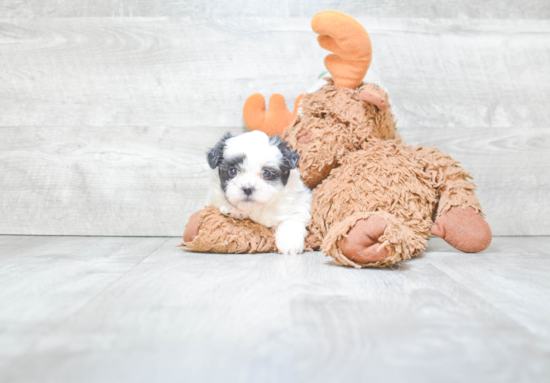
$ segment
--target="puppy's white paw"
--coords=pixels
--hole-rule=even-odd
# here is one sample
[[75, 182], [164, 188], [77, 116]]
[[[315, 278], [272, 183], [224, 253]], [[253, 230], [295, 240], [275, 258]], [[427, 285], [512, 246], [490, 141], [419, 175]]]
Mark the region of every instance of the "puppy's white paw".
[[282, 241], [276, 241], [277, 243], [277, 249], [278, 247], [280, 253], [282, 254], [289, 255], [293, 255], [302, 254], [304, 250], [304, 246], [303, 239], [300, 243], [289, 241], [290, 242]]
[[222, 205], [219, 209], [222, 214], [227, 216], [231, 216], [230, 210], [231, 212], [231, 207], [228, 205]]
[[245, 214], [241, 211], [229, 205], [222, 205], [219, 209], [221, 213], [227, 216], [232, 218], [241, 220], [247, 218], [247, 215]]
[[276, 245], [278, 249], [281, 254], [290, 255], [295, 255], [303, 253], [304, 249], [305, 229], [304, 227], [297, 227], [294, 225], [280, 225], [276, 232]]

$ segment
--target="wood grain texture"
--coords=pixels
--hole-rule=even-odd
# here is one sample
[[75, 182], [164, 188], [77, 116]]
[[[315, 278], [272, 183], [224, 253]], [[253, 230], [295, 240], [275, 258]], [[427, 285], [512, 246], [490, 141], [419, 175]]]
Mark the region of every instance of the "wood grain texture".
[[[216, 128], [191, 130], [182, 128], [156, 127], [106, 127], [48, 128], [0, 128], [0, 189], [3, 197], [0, 201], [0, 233], [11, 234], [31, 233], [38, 234], [95, 235], [181, 235], [189, 215], [207, 205], [208, 179], [206, 156], [207, 148], [212, 147], [227, 129]], [[233, 129], [234, 135], [241, 132]]]
[[436, 0], [353, 0], [349, 1], [327, 0], [318, 1], [266, 0], [262, 1], [246, 0], [232, 0], [229, 7], [227, 1], [219, 0], [201, 1], [197, 0], [80, 0], [76, 2], [64, 0], [0, 0], [0, 14], [4, 17], [177, 17], [197, 16], [204, 17], [220, 16], [249, 17], [311, 17], [321, 10], [334, 9], [359, 17], [384, 17], [455, 18], [497, 18], [542, 19], [550, 17], [550, 5], [544, 0], [523, 1], [515, 0], [449, 0], [444, 2]]
[[[5, 382], [101, 382], [120, 381], [143, 382], [304, 382], [382, 381], [387, 382], [545, 382], [550, 372], [550, 309], [546, 303], [550, 297], [550, 287], [547, 276], [550, 271], [550, 238], [496, 238], [488, 250], [479, 254], [460, 254], [440, 240], [433, 241], [425, 255], [394, 268], [357, 270], [338, 266], [317, 252], [292, 257], [274, 254], [230, 255], [187, 253], [174, 246], [180, 239], [171, 239], [116, 280], [112, 279], [98, 294], [95, 284], [80, 283], [80, 295], [60, 284], [44, 285], [45, 280], [64, 280], [76, 263], [81, 273], [89, 269], [89, 276], [95, 276], [108, 251], [94, 253], [90, 247], [95, 239], [106, 248], [111, 240], [114, 248], [131, 239], [53, 237], [49, 246], [24, 249], [26, 256], [0, 260], [4, 275], [2, 287], [19, 291], [16, 305], [11, 296], [0, 296], [3, 317], [25, 318], [23, 307], [35, 313], [55, 311], [61, 301], [79, 308], [70, 315], [51, 315], [47, 332], [38, 323], [29, 323], [18, 334], [9, 328], [13, 343], [33, 332], [35, 342], [22, 353], [4, 347], [11, 364], [0, 369], [0, 381]], [[153, 239], [135, 238], [133, 248]], [[38, 260], [51, 263], [40, 271]], [[57, 245], [62, 256], [53, 257]], [[86, 253], [74, 251], [78, 246]]]
[[[114, 235], [181, 235], [188, 218], [192, 213], [204, 207], [207, 201], [209, 169], [206, 164], [205, 155], [227, 129], [215, 128], [190, 130], [185, 128], [161, 127], [99, 128], [95, 127], [53, 128], [0, 128], [0, 192], [3, 197], [0, 201], [0, 233], [11, 234]], [[495, 235], [550, 235], [550, 172], [547, 165], [550, 161], [550, 129], [463, 129], [457, 132], [449, 129], [419, 128], [415, 129], [401, 129], [400, 133], [409, 144], [437, 147], [453, 156], [471, 173], [479, 189], [477, 193]], [[235, 135], [240, 129], [232, 129]]]
[[14, 237], [0, 236], [0, 370], [4, 369], [12, 363], [14, 359], [23, 354], [40, 338], [57, 327], [62, 322], [69, 318], [90, 302], [108, 286], [127, 272], [164, 243], [167, 239], [159, 238], [143, 238], [138, 241], [134, 238], [54, 237], [42, 236], [30, 237], [20, 236]]
[[[295, 97], [309, 87], [323, 67], [324, 52], [318, 46], [308, 17], [284, 18], [231, 17], [137, 18], [114, 18], [1, 19], [0, 24], [0, 117], [0, 234], [127, 235], [180, 235], [188, 216], [205, 205], [207, 188], [203, 154], [226, 131], [243, 132], [242, 105], [247, 96], [255, 92], [284, 94], [291, 106]], [[550, 27], [546, 20], [482, 19], [379, 19], [358, 17], [371, 33], [375, 53], [372, 68], [389, 92], [401, 133], [408, 143], [439, 147], [461, 161], [479, 185], [479, 196], [495, 235], [550, 235], [548, 150], [549, 146]]]
[[[437, 240], [429, 247], [430, 251], [447, 253], [446, 256], [440, 256], [431, 258], [429, 253], [425, 254], [435, 266], [459, 283], [465, 286], [477, 296], [484, 300], [535, 335], [550, 339], [550, 309], [544, 307], [546, 302], [550, 301], [550, 269], [548, 241], [549, 237], [531, 237], [527, 239], [521, 239], [517, 237], [497, 238], [492, 246], [479, 257], [475, 255], [464, 255], [455, 249], [451, 249], [443, 241]], [[484, 267], [490, 263], [494, 264], [489, 270]], [[542, 253], [545, 261], [540, 262]]]
[[[242, 105], [251, 93], [283, 93], [291, 106], [295, 97], [309, 88], [324, 69], [323, 60], [326, 53], [318, 46], [308, 18], [184, 18], [70, 19], [2, 20], [0, 26], [0, 84], [0, 126], [94, 126], [165, 125], [191, 127], [242, 127]], [[550, 26], [545, 20], [359, 19], [370, 32], [374, 48], [373, 70], [387, 88], [401, 127], [477, 128], [484, 127], [547, 127], [550, 120], [550, 110], [546, 107], [550, 85]]]

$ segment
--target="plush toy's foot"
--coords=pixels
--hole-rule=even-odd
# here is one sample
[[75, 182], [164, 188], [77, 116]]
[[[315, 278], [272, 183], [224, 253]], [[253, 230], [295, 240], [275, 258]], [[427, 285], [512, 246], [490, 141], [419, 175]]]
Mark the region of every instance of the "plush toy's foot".
[[277, 248], [275, 244], [275, 235], [273, 230], [247, 219], [243, 220], [236, 220], [230, 217], [223, 216], [217, 208], [212, 207], [208, 207], [193, 214], [190, 218], [186, 226], [183, 236], [183, 245], [186, 251], [223, 253], [261, 253], [276, 252]]
[[183, 235], [183, 239], [184, 243], [189, 243], [191, 242], [198, 236], [199, 232], [199, 218], [203, 210], [200, 210], [191, 215], [187, 224], [186, 225]]
[[437, 218], [431, 230], [432, 234], [443, 239], [453, 247], [464, 252], [473, 253], [482, 251], [488, 248], [492, 239], [492, 232], [486, 220], [473, 208], [466, 208], [454, 207]]
[[416, 256], [424, 250], [428, 233], [421, 235], [392, 214], [381, 211], [356, 213], [333, 225], [323, 240], [322, 250], [334, 259], [337, 263], [358, 268], [365, 267], [385, 267]]
[[380, 246], [379, 239], [383, 234], [387, 225], [385, 220], [381, 217], [372, 215], [364, 219], [357, 221], [354, 226], [349, 232], [346, 238], [342, 239], [340, 243], [340, 247], [342, 252], [349, 260], [364, 264], [382, 261], [388, 257], [388, 251], [386, 247]]
[[375, 105], [382, 111], [386, 111], [389, 107], [388, 96], [386, 92], [382, 88], [375, 84], [366, 84], [360, 93], [360, 97], [362, 101]]

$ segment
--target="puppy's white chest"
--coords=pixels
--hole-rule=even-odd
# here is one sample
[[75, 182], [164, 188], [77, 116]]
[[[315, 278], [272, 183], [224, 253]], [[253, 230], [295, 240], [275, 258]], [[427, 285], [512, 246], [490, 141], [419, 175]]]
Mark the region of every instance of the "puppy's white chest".
[[271, 228], [275, 227], [281, 222], [277, 213], [268, 209], [259, 209], [258, 211], [254, 211], [249, 213], [249, 217], [250, 219], [267, 227]]

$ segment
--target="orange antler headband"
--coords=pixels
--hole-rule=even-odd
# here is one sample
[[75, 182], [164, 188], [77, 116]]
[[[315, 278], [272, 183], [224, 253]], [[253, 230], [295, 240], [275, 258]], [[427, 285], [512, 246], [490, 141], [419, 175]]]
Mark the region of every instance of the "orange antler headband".
[[326, 56], [324, 63], [327, 69], [331, 74], [337, 87], [341, 89], [344, 88], [355, 89], [361, 82], [366, 74], [371, 62], [372, 56], [372, 48], [369, 36], [364, 27], [349, 15], [336, 11], [323, 11], [315, 15], [312, 20], [312, 27], [313, 31], [319, 34], [318, 41], [321, 47], [334, 53]]

